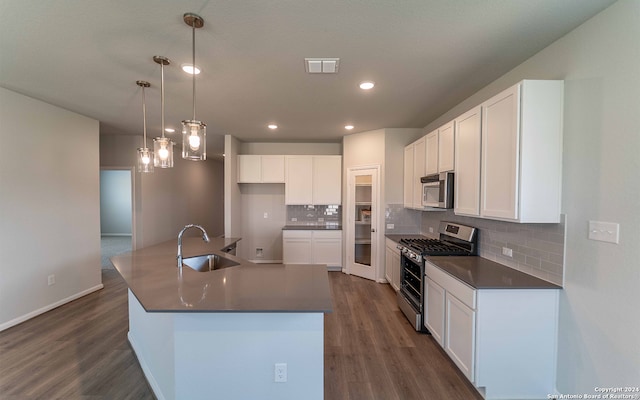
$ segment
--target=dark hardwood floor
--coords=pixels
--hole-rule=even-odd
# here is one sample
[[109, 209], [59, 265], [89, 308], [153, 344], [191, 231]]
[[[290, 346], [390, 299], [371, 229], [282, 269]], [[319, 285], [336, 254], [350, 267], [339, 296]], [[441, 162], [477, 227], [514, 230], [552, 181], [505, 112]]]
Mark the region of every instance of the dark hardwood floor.
[[482, 398], [448, 358], [431, 336], [415, 332], [397, 306], [396, 294], [390, 286], [337, 272], [329, 274], [335, 312], [325, 315], [325, 399], [357, 400], [364, 399], [395, 400], [473, 400]]
[[32, 399], [88, 399], [155, 399], [132, 350], [127, 340], [128, 323], [127, 286], [116, 270], [102, 270], [104, 289], [98, 291], [55, 309], [0, 333], [0, 400]]
[[[102, 270], [104, 289], [67, 304], [0, 333], [0, 400], [107, 399], [155, 399], [127, 340], [128, 320], [126, 285], [116, 270]], [[430, 336], [416, 333], [397, 308], [393, 291], [389, 286], [332, 271], [329, 275], [335, 310], [325, 316], [325, 400], [393, 399], [402, 400], [426, 399], [469, 400], [481, 398], [450, 361]]]

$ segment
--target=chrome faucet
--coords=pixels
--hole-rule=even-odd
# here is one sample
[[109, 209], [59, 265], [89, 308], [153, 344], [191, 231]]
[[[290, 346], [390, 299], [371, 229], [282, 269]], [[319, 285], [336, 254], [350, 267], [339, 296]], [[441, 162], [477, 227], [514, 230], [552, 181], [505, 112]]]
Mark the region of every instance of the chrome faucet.
[[178, 235], [177, 258], [177, 265], [180, 270], [182, 267], [182, 262], [183, 258], [182, 253], [182, 238], [185, 231], [190, 228], [197, 228], [202, 231], [203, 235], [202, 238], [205, 242], [209, 242], [210, 240], [205, 230], [202, 226], [195, 224], [188, 224], [180, 231]]

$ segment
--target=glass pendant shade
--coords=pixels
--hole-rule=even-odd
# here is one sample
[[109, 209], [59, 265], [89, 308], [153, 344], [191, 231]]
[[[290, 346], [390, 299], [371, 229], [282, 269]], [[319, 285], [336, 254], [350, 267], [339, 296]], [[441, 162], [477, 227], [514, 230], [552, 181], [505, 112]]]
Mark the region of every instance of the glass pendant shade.
[[194, 161], [202, 161], [206, 160], [206, 125], [200, 121], [194, 120], [185, 120], [181, 122], [183, 126], [182, 131], [182, 140], [183, 144], [182, 149], [182, 158]]
[[150, 82], [139, 80], [135, 82], [142, 90], [143, 133], [143, 140], [142, 147], [137, 149], [137, 171], [141, 173], [152, 173], [154, 170], [154, 154], [147, 147], [146, 107], [145, 88], [150, 87]]
[[154, 139], [154, 166], [157, 168], [171, 168], [174, 166], [173, 153], [173, 149], [174, 143], [169, 138], [163, 137], [159, 137]]
[[146, 148], [137, 148], [137, 171], [143, 173], [149, 173], [154, 171], [154, 153], [150, 149]]

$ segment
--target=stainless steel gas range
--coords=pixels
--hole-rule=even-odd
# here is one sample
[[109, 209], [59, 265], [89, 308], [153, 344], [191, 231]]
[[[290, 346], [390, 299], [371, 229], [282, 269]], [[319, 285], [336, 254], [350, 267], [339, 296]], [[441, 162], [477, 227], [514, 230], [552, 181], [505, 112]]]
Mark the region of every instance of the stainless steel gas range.
[[439, 239], [420, 238], [416, 239], [401, 239], [397, 247], [401, 252], [401, 262], [400, 289], [397, 294], [399, 307], [417, 331], [426, 331], [423, 322], [424, 275], [425, 267], [425, 256], [470, 256], [477, 255], [478, 232], [476, 228], [450, 222], [442, 221], [439, 227]]

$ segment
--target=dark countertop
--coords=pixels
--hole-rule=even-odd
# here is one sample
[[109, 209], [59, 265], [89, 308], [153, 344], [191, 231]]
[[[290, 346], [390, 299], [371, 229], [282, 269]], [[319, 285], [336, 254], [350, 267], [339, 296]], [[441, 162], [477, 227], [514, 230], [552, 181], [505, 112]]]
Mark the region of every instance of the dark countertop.
[[208, 244], [199, 237], [183, 238], [183, 257], [213, 254], [238, 262], [238, 266], [207, 272], [197, 272], [188, 267], [182, 267], [182, 274], [176, 265], [177, 239], [112, 257], [112, 262], [138, 300], [147, 312], [318, 312], [325, 313], [333, 310], [326, 265], [272, 264], [255, 264], [238, 257], [220, 252], [220, 250], [240, 240], [232, 238], [212, 238]]
[[562, 287], [484, 258], [473, 256], [428, 256], [427, 261], [468, 285], [478, 289], [561, 289]]
[[342, 225], [328, 224], [308, 225], [304, 225], [285, 225], [281, 230], [342, 230]]

